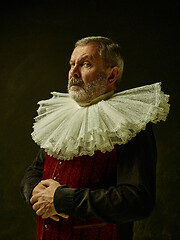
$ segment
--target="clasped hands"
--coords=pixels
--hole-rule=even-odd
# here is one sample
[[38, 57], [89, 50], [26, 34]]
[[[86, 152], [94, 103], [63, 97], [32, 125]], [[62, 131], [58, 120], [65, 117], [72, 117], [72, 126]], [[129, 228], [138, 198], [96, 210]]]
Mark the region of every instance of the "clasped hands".
[[60, 186], [59, 182], [55, 181], [51, 179], [46, 179], [48, 180], [43, 180], [34, 188], [32, 192], [32, 196], [30, 200], [30, 202], [33, 206], [32, 207], [38, 216], [40, 216], [44, 219], [45, 219], [49, 217], [54, 220], [57, 221], [59, 221], [60, 217], [66, 218], [66, 219], [70, 216], [68, 215], [63, 213], [59, 214], [56, 211], [54, 205], [54, 194], [56, 189]]

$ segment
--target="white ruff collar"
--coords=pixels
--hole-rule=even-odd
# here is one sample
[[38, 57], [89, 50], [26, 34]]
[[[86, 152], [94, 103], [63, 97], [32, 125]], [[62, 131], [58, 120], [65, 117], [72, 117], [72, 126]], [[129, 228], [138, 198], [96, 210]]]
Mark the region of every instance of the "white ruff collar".
[[112, 151], [115, 144], [124, 144], [136, 136], [137, 133], [146, 128], [146, 124], [149, 122], [157, 123], [161, 120], [165, 121], [168, 114], [170, 105], [168, 104], [169, 96], [164, 94], [161, 90], [161, 83], [156, 83], [154, 84], [135, 88], [114, 94], [112, 92], [101, 96], [92, 102], [91, 105], [85, 106], [80, 106], [71, 98], [70, 98], [68, 93], [61, 93], [53, 92], [53, 97], [48, 100], [43, 100], [39, 102], [40, 106], [38, 110], [38, 115], [35, 119], [32, 135], [33, 140], [51, 156], [63, 160], [70, 160], [77, 156], [88, 155], [92, 156], [96, 150], [100, 150], [101, 152]]

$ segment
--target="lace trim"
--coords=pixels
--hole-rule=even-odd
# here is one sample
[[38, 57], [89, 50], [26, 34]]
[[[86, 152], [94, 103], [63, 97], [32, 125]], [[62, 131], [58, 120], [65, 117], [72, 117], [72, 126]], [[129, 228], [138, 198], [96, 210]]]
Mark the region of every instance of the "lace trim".
[[136, 136], [137, 133], [145, 129], [148, 122], [156, 123], [161, 120], [165, 121], [169, 111], [170, 106], [168, 103], [169, 99], [169, 95], [164, 94], [161, 90], [161, 83], [155, 83], [155, 84], [139, 87], [114, 94], [107, 100], [101, 100], [97, 103], [86, 107], [79, 106], [74, 100], [69, 97], [69, 94], [53, 92], [53, 97], [48, 100], [39, 101], [40, 106], [38, 110], [38, 115], [35, 119], [34, 128], [32, 135], [33, 140], [50, 155], [58, 159], [66, 160], [70, 160], [77, 156], [88, 155], [92, 156], [96, 150], [100, 150], [101, 152], [112, 151], [115, 144], [124, 144]]

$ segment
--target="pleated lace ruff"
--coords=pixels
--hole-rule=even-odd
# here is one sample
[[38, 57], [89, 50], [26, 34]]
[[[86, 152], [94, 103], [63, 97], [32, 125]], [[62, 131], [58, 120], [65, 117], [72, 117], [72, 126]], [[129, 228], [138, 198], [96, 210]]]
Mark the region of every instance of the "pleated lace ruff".
[[169, 95], [164, 94], [161, 90], [161, 83], [156, 83], [154, 84], [131, 89], [114, 94], [107, 100], [102, 100], [95, 104], [85, 107], [79, 106], [74, 100], [69, 97], [69, 94], [53, 92], [53, 96], [51, 99], [38, 102], [40, 106], [38, 110], [38, 115], [35, 119], [32, 135], [33, 140], [51, 156], [63, 160], [70, 160], [77, 156], [88, 155], [92, 156], [97, 149], [104, 153], [113, 149], [115, 144], [124, 144], [136, 136], [137, 133], [145, 129], [148, 122], [156, 123], [162, 120], [165, 121], [168, 114], [170, 105], [168, 103], [169, 99]]

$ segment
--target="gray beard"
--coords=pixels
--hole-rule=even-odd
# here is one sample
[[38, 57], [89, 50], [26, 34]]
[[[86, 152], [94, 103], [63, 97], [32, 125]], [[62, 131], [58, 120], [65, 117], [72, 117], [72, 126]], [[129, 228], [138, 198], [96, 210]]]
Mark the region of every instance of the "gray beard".
[[[106, 75], [105, 72], [101, 72], [97, 77], [96, 79], [86, 85], [84, 83], [82, 80], [74, 78], [71, 78], [68, 83], [68, 90], [69, 94], [76, 102], [83, 103], [88, 103], [92, 101], [95, 98], [105, 93], [107, 89]], [[81, 87], [78, 91], [74, 91], [70, 89], [71, 83], [75, 83]]]

